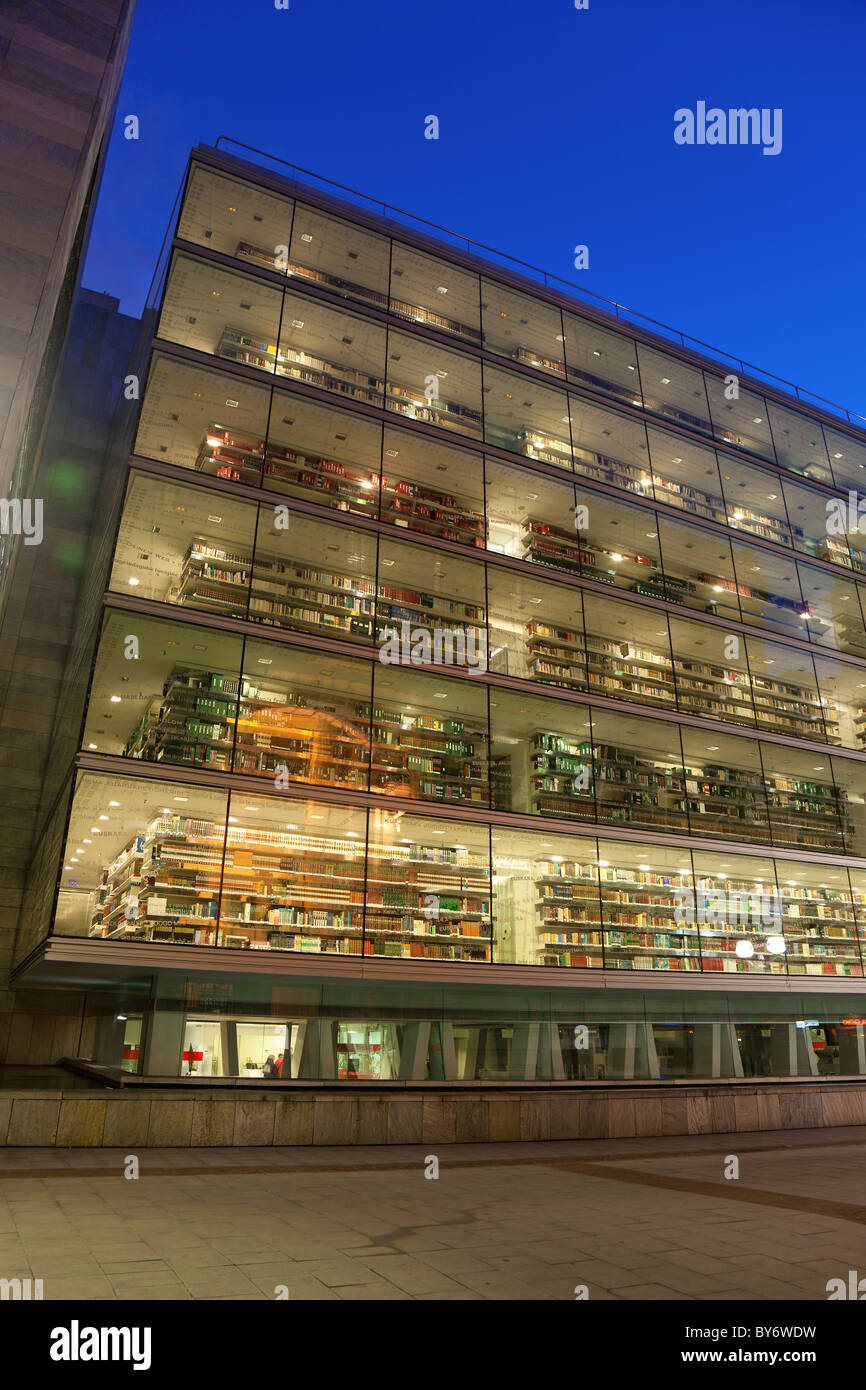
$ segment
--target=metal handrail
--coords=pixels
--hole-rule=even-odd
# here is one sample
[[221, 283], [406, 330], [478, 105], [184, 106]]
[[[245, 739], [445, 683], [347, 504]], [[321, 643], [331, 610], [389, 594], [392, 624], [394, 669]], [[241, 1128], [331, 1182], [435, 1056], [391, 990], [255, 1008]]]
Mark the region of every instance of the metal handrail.
[[562, 277], [470, 238], [345, 185], [242, 142], [230, 136], [218, 135], [214, 148], [225, 142], [280, 165], [298, 175], [318, 181], [364, 202], [388, 217], [393, 214], [445, 235], [460, 243], [464, 243], [468, 254], [478, 251], [497, 257], [540, 278], [545, 286], [556, 288], [551, 282], [567, 287], [569, 293], [595, 300], [626, 323], [633, 319], [652, 326], [663, 336], [672, 336], [682, 347], [699, 349], [724, 364], [737, 366], [743, 374], [777, 384], [806, 405], [816, 403], [840, 415], [849, 423], [859, 428], [866, 428], [866, 416], [798, 386], [791, 382], [665, 324]]

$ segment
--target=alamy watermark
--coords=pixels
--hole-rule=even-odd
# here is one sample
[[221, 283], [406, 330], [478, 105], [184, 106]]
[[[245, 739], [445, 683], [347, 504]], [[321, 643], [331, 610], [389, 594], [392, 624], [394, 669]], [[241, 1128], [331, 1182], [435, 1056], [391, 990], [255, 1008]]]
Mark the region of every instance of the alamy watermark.
[[0, 534], [24, 535], [24, 545], [40, 545], [43, 538], [43, 499], [0, 498]]
[[689, 108], [679, 108], [674, 114], [675, 127], [674, 140], [679, 145], [761, 145], [763, 155], [778, 155], [782, 150], [782, 109], [754, 108], [725, 109], [707, 106], [705, 101], [699, 100], [694, 111]]
[[[678, 925], [693, 926], [710, 932], [727, 928], [732, 931], [764, 935], [764, 944], [769, 955], [784, 955], [787, 947], [783, 932], [780, 896], [771, 890], [705, 890], [677, 889], [674, 895], [674, 917]], [[746, 938], [736, 942], [735, 953], [744, 959], [754, 955], [754, 947], [751, 941]]]
[[467, 668], [474, 673], [486, 672], [488, 659], [486, 631], [470, 627], [428, 629], [414, 626], [406, 619], [399, 624], [383, 628], [380, 636], [379, 659], [382, 664], [423, 666], [430, 665], [454, 665]]

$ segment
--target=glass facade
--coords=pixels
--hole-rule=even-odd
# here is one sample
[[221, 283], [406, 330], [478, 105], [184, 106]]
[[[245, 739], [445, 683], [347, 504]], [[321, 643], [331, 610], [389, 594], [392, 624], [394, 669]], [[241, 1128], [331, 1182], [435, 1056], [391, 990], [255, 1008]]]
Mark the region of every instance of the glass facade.
[[[69, 937], [262, 951], [296, 956], [355, 955], [503, 968], [476, 989], [503, 989], [514, 971], [640, 972], [650, 991], [662, 976], [862, 977], [866, 907], [866, 572], [856, 493], [866, 442], [722, 375], [487, 269], [482, 275], [448, 254], [193, 161], [169, 263], [95, 654], [51, 931]], [[771, 1074], [798, 1021], [680, 1004], [681, 1017], [566, 1017], [547, 1002], [529, 1022], [502, 1001], [482, 1025], [419, 1007], [421, 1023], [381, 1010], [373, 996], [360, 1011], [329, 1014], [329, 1076], [405, 1077], [410, 1046], [431, 1076], [513, 1076], [523, 1028], [542, 1028], [535, 1080], [706, 1074]], [[244, 1007], [211, 1015], [193, 1003], [180, 1009], [182, 1075], [310, 1076], [311, 1020]], [[863, 1050], [851, 1009], [797, 1030], [828, 1070], [844, 1071]], [[139, 1020], [123, 1046], [131, 1069], [147, 1051]], [[577, 1054], [562, 1041], [586, 1022], [591, 1045]]]

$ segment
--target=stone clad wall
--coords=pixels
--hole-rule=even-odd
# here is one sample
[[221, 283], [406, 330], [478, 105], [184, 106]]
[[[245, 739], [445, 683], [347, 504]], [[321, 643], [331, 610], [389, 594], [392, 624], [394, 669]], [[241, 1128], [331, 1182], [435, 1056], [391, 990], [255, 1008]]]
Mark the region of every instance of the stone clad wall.
[[194, 1095], [176, 1090], [126, 1092], [28, 1091], [0, 1093], [0, 1146], [141, 1148], [499, 1142], [747, 1132], [866, 1124], [866, 1083], [750, 1084], [680, 1088], [482, 1092], [450, 1095], [412, 1091], [354, 1095], [303, 1091], [275, 1093], [203, 1090]]

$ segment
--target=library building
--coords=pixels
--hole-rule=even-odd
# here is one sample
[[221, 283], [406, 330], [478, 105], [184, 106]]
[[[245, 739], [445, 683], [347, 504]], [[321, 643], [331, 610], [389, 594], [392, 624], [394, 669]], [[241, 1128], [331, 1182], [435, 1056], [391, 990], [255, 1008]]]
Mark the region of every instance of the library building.
[[192, 152], [143, 323], [139, 382], [106, 468], [105, 527], [88, 565], [87, 593], [17, 945], [15, 987], [83, 994], [82, 1061], [145, 1078], [562, 1083], [866, 1075], [866, 527], [833, 525], [866, 483], [866, 433], [834, 409], [548, 277], [327, 184], [204, 146]]

